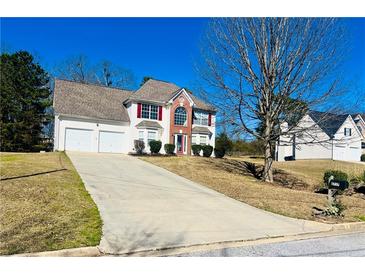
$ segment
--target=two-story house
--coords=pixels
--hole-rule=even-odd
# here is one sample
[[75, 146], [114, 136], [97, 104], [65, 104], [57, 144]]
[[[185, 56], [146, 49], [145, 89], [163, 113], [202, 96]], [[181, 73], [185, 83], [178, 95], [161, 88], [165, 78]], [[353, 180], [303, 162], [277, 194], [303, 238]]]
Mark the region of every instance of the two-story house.
[[307, 159], [328, 159], [346, 161], [359, 161], [362, 153], [361, 147], [363, 136], [351, 115], [340, 115], [329, 113], [314, 111], [310, 111], [294, 126], [289, 126], [286, 122], [281, 125], [282, 134], [279, 139], [276, 145], [276, 161]]
[[[191, 155], [191, 144], [201, 144], [214, 146], [215, 140], [215, 123], [216, 111], [212, 106], [199, 99], [190, 92], [172, 83], [151, 79], [146, 82], [137, 91], [129, 91], [113, 88], [64, 80], [56, 79], [54, 89], [54, 110], [55, 114], [54, 149], [61, 151], [65, 150], [93, 152], [128, 153], [134, 151], [134, 140], [140, 140], [144, 141], [147, 153], [149, 149], [149, 140], [160, 140], [163, 146], [168, 143], [175, 144], [175, 152], [179, 155]], [[163, 147], [160, 153], [164, 153]]]

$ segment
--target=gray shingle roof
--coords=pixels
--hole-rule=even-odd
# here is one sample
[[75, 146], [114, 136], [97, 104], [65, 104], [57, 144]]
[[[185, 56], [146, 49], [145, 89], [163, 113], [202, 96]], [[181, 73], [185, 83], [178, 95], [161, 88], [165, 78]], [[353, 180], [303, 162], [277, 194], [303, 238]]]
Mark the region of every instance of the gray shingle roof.
[[[181, 88], [175, 84], [163, 81], [153, 79], [149, 79], [148, 81], [129, 97], [129, 100], [140, 100], [153, 101], [157, 102], [164, 103], [168, 102], [173, 96], [181, 90]], [[214, 107], [204, 102], [195, 96], [189, 93], [191, 97], [195, 104], [195, 107], [204, 110], [211, 111], [215, 111]]]
[[154, 121], [142, 120], [144, 121], [142, 121], [135, 126], [138, 128], [162, 128], [160, 124], [158, 122]]
[[173, 95], [176, 91], [180, 89], [179, 87], [172, 83], [157, 80], [151, 79], [150, 79], [145, 83], [134, 93], [130, 96], [130, 99], [146, 100], [151, 101], [162, 102], [167, 102]]
[[125, 90], [89, 84], [85, 84], [66, 80], [55, 79], [54, 96], [54, 109], [56, 114], [61, 114], [75, 116], [87, 117], [101, 119], [129, 122], [128, 112], [122, 103], [133, 93]]
[[353, 119], [355, 119], [359, 114], [364, 121], [365, 121], [365, 114], [357, 113], [358, 114], [353, 114], [351, 115]]
[[348, 114], [340, 115], [330, 113], [314, 111], [309, 111], [308, 114], [319, 126], [326, 134], [332, 138], [345, 121], [349, 115]]
[[211, 135], [212, 133], [209, 129], [205, 127], [196, 126], [192, 128], [192, 133], [205, 134]]

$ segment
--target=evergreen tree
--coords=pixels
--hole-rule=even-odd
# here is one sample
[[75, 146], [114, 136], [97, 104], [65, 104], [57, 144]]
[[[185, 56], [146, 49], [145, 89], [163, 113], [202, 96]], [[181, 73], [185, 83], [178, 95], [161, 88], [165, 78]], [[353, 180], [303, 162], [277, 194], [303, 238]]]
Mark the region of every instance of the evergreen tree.
[[0, 145], [1, 151], [38, 151], [45, 148], [42, 131], [44, 127], [51, 121], [52, 117], [47, 111], [52, 103], [50, 98], [49, 77], [48, 73], [36, 62], [31, 54], [25, 51], [20, 51], [13, 54], [3, 53], [0, 57], [0, 70], [1, 74], [0, 81], [1, 104], [0, 131]]

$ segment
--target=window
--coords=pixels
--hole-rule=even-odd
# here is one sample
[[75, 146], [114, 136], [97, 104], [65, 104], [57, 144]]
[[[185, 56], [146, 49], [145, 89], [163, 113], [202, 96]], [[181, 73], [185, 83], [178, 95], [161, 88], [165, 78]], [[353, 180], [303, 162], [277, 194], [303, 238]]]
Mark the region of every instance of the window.
[[362, 142], [361, 144], [361, 148], [364, 149], [365, 149], [365, 142]]
[[200, 135], [200, 145], [206, 145], [207, 143], [207, 136], [205, 135]]
[[197, 144], [197, 136], [196, 135], [192, 135], [192, 144]]
[[351, 128], [344, 128], [344, 135], [347, 136], [351, 136], [352, 134], [351, 135], [352, 131], [351, 133]]
[[207, 127], [208, 123], [208, 115], [209, 117], [208, 113], [200, 112], [194, 112], [194, 118], [193, 123], [199, 125], [206, 125]]
[[157, 119], [158, 115], [158, 107], [154, 105], [150, 105], [150, 119], [152, 119], [157, 120], [158, 118]]
[[148, 131], [147, 139], [147, 143], [149, 146], [149, 142], [152, 140], [156, 140], [157, 133], [155, 132], [157, 131]]
[[187, 117], [186, 111], [185, 108], [181, 107], [178, 107], [175, 111], [174, 119], [175, 123], [175, 125], [186, 125]]
[[144, 131], [139, 131], [138, 135], [138, 139], [141, 141], [144, 141]]
[[146, 118], [149, 119], [149, 111], [150, 105], [144, 104], [142, 104], [142, 118]]
[[158, 106], [154, 105], [144, 104], [142, 104], [142, 118], [149, 119], [157, 120], [158, 118]]

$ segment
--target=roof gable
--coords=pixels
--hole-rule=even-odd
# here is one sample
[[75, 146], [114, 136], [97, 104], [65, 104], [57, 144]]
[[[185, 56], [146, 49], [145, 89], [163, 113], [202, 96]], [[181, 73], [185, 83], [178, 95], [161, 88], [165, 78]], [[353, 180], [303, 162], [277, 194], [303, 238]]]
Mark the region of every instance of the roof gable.
[[213, 106], [209, 104], [204, 102], [184, 89], [172, 83], [154, 79], [150, 79], [145, 83], [125, 101], [129, 101], [134, 100], [160, 103], [164, 104], [169, 102], [173, 98], [182, 92], [185, 92], [187, 97], [193, 102], [193, 107], [204, 110], [209, 111], [216, 111]]
[[182, 94], [187, 98], [190, 104], [190, 106], [193, 106], [194, 102], [192, 98], [188, 92], [183, 88], [180, 89], [174, 93], [172, 97], [169, 101], [170, 103], [180, 96]]
[[331, 138], [335, 135], [342, 125], [350, 115], [338, 115], [330, 113], [314, 111], [309, 111], [308, 114], [315, 123]]
[[55, 79], [54, 94], [54, 109], [56, 114], [61, 114], [73, 116], [86, 117], [101, 119], [129, 122], [129, 116], [127, 111], [123, 104], [124, 100], [129, 97], [132, 93], [129, 91], [97, 85], [81, 83], [67, 80]]

